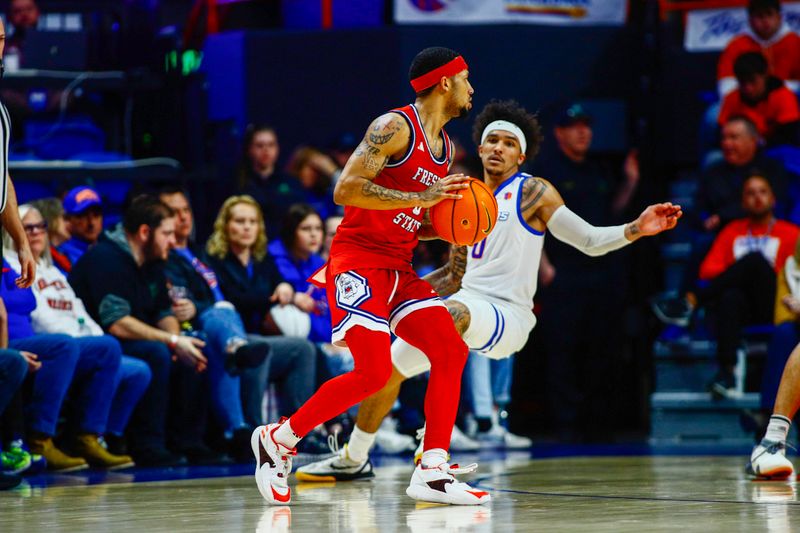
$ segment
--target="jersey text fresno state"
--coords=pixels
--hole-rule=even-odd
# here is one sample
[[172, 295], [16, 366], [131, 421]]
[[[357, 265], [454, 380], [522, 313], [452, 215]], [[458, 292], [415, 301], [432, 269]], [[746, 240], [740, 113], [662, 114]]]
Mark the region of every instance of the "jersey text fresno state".
[[[413, 272], [411, 262], [413, 250], [417, 243], [417, 233], [421, 226], [425, 210], [420, 207], [410, 207], [398, 209], [376, 210], [346, 206], [344, 218], [333, 240], [328, 268], [335, 275], [349, 270], [375, 268]], [[441, 152], [436, 154], [432, 152], [416, 108], [412, 105], [391, 110], [402, 118], [409, 127], [409, 141], [406, 151], [390, 160], [373, 181], [377, 185], [390, 189], [407, 192], [420, 192], [424, 191], [448, 174], [452, 153], [451, 141], [443, 129], [436, 144], [441, 147]]]

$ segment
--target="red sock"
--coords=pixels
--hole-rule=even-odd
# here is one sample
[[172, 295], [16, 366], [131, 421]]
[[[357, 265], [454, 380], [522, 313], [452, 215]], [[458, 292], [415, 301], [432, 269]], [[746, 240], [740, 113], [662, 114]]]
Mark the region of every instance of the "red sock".
[[468, 348], [458, 334], [449, 312], [444, 307], [432, 307], [416, 311], [399, 322], [395, 329], [396, 334], [425, 353], [431, 363], [430, 376], [424, 406], [426, 421], [426, 431], [424, 441], [424, 450], [438, 448], [449, 450], [452, 429], [454, 425], [460, 396], [461, 378], [468, 353]]
[[380, 389], [385, 385], [391, 375], [392, 367], [390, 349], [390, 336], [386, 333], [369, 330], [361, 326], [356, 326], [347, 331], [345, 338], [354, 359], [354, 370], [325, 382], [320, 388], [297, 412], [290, 417], [292, 428], [297, 435], [304, 436], [318, 425], [338, 415]]

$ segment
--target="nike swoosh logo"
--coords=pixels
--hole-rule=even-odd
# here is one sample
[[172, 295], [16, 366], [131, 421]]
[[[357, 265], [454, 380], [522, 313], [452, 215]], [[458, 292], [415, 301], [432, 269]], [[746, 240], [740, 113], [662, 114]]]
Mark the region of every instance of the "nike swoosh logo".
[[485, 211], [487, 218], [488, 223], [488, 227], [481, 231], [486, 235], [487, 235], [492, 231], [493, 227], [492, 217], [491, 216], [487, 206], [483, 202], [482, 205]]
[[291, 497], [291, 494], [289, 490], [285, 495], [282, 495], [276, 491], [274, 487], [270, 487], [275, 501], [282, 503], [286, 503], [290, 501]]

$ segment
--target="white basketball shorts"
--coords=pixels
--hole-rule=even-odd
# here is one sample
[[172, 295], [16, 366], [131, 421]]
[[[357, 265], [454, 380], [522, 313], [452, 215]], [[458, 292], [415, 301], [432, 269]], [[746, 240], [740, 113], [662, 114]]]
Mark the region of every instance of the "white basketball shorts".
[[[464, 304], [468, 308], [470, 315], [470, 324], [462, 338], [471, 350], [493, 359], [501, 359], [509, 357], [523, 348], [536, 322], [535, 316], [531, 311], [510, 303], [490, 300], [485, 296], [461, 290], [447, 298]], [[429, 370], [431, 365], [424, 353], [398, 338], [392, 345], [392, 361], [397, 370], [406, 377], [413, 377]]]

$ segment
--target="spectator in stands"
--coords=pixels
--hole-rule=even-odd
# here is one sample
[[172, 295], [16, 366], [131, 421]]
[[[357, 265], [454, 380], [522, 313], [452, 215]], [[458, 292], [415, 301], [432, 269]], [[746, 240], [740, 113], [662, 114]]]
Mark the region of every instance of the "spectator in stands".
[[237, 459], [249, 459], [252, 453], [250, 439], [253, 427], [246, 425], [240, 398], [240, 380], [237, 374], [244, 369], [262, 365], [269, 351], [269, 344], [263, 341], [248, 340], [241, 318], [231, 303], [226, 301], [219, 287], [216, 275], [202, 260], [203, 251], [190, 240], [193, 230], [193, 213], [186, 194], [182, 189], [175, 187], [164, 187], [159, 195], [160, 200], [176, 213], [175, 236], [175, 245], [170, 252], [166, 267], [167, 282], [174, 288], [181, 287], [185, 293], [185, 297], [172, 305], [175, 316], [182, 323], [187, 323], [196, 330], [201, 330], [207, 337], [206, 353], [209, 361], [209, 374], [213, 411], [221, 427], [230, 438], [230, 454]]
[[[624, 254], [610, 254], [601, 258], [589, 257], [554, 239], [545, 241], [545, 253], [551, 265], [542, 294], [542, 311], [539, 319], [547, 354], [549, 395], [558, 432], [566, 439], [580, 438], [578, 427], [585, 429], [588, 436], [599, 437], [603, 431], [610, 431], [606, 388], [611, 387], [614, 379], [612, 367], [621, 347], [618, 328], [610, 328], [605, 325], [621, 321], [626, 290]], [[625, 160], [623, 176], [589, 154], [593, 133], [591, 116], [580, 104], [570, 103], [555, 110], [554, 136], [557, 142], [557, 149], [545, 154], [534, 163], [534, 174], [548, 177], [569, 205], [594, 225], [611, 225], [618, 222], [630, 203], [639, 180], [639, 167], [636, 152], [631, 151]], [[599, 315], [606, 318], [602, 321], [596, 321]]]
[[736, 89], [738, 84], [734, 72], [734, 63], [741, 54], [749, 52], [759, 52], [765, 56], [769, 65], [770, 74], [785, 81], [792, 91], [800, 90], [800, 37], [789, 28], [782, 18], [780, 0], [750, 0], [747, 8], [750, 31], [733, 38], [728, 44], [720, 56], [717, 69], [718, 91], [721, 98]]
[[722, 126], [733, 117], [742, 116], [746, 117], [755, 124], [758, 131], [768, 145], [795, 145], [798, 141], [798, 126], [800, 119], [800, 112], [796, 95], [784, 85], [783, 80], [769, 74], [766, 58], [759, 52], [747, 52], [740, 55], [733, 64], [739, 87], [724, 97], [717, 122]]
[[10, 0], [7, 18], [9, 25], [14, 29], [8, 45], [17, 44], [20, 38], [24, 38], [25, 31], [37, 28], [41, 12], [35, 0]]
[[[3, 301], [0, 297], [0, 415], [2, 415], [9, 406], [12, 399], [23, 382], [28, 371], [28, 358], [19, 351], [8, 349], [8, 315]], [[22, 480], [18, 475], [19, 471], [15, 472], [7, 472], [4, 467], [0, 475], [0, 490], [10, 489], [20, 484]], [[33, 361], [34, 366], [31, 371], [37, 370], [40, 363]], [[35, 357], [32, 353], [28, 357]]]
[[[88, 467], [87, 463], [105, 468], [119, 468], [133, 465], [130, 457], [112, 455], [103, 447], [99, 438], [105, 431], [111, 405], [121, 355], [119, 345], [113, 338], [107, 336], [74, 338], [63, 334], [37, 334], [33, 331], [31, 314], [36, 308], [36, 300], [32, 290], [18, 288], [13, 280], [17, 275], [19, 264], [16, 255], [10, 254], [4, 259], [1, 293], [7, 308], [9, 319], [9, 348], [34, 352], [44, 363], [34, 377], [33, 398], [27, 405], [29, 428], [28, 434], [31, 451], [44, 456], [50, 469], [58, 471], [69, 471]], [[53, 443], [60, 411], [68, 389], [73, 382], [79, 385], [77, 400], [79, 414], [78, 433], [72, 449], [80, 457], [71, 457], [60, 451]], [[26, 231], [34, 237], [45, 232], [43, 222], [26, 224]]]
[[[102, 328], [91, 318], [68, 282], [65, 275], [54, 263], [51, 256], [47, 233], [43, 231], [29, 233], [32, 252], [37, 264], [36, 278], [32, 287], [36, 302], [36, 307], [31, 314], [33, 330], [37, 333], [64, 334], [74, 337], [100, 337], [104, 335]], [[119, 369], [115, 377], [113, 397], [104, 434], [109, 451], [115, 456], [125, 456], [123, 435], [134, 408], [147, 388], [151, 378], [149, 367], [142, 361], [121, 354]], [[19, 207], [21, 218], [26, 227], [36, 227], [46, 222], [36, 208], [28, 204]], [[111, 457], [104, 457], [108, 466], [119, 468], [124, 463]], [[119, 348], [117, 340], [113, 343]]]
[[320, 251], [320, 255], [327, 261], [333, 239], [343, 219], [343, 217], [339, 215], [334, 215], [325, 219], [325, 234], [323, 246]]
[[303, 201], [306, 193], [298, 181], [278, 171], [277, 166], [280, 149], [277, 134], [274, 128], [264, 125], [250, 125], [247, 129], [244, 139], [238, 179], [237, 193], [251, 196], [257, 201], [266, 217], [266, 227], [269, 235], [277, 235], [283, 218], [290, 205]]
[[281, 238], [270, 241], [268, 252], [274, 261], [280, 274], [294, 289], [292, 304], [310, 316], [310, 331], [308, 337], [314, 343], [329, 343], [331, 339], [331, 323], [325, 290], [314, 286], [308, 280], [326, 261], [319, 255], [324, 235], [322, 221], [317, 211], [308, 204], [296, 204], [290, 207], [282, 226]]
[[72, 262], [58, 250], [58, 247], [71, 238], [66, 222], [62, 202], [58, 198], [52, 197], [38, 200], [31, 202], [31, 205], [38, 210], [46, 222], [48, 235], [50, 256], [54, 265], [66, 275], [71, 271]]
[[293, 154], [288, 165], [288, 173], [297, 179], [301, 184], [305, 192], [305, 203], [309, 204], [323, 219], [333, 215], [342, 213], [341, 208], [333, 202], [332, 189], [341, 173], [341, 169], [332, 158], [312, 147], [299, 147]]
[[[277, 381], [283, 400], [280, 410], [284, 413], [291, 413], [310, 397], [314, 390], [316, 371], [316, 353], [314, 345], [305, 339], [278, 335], [282, 331], [274, 326], [284, 318], [281, 313], [288, 315], [287, 321], [297, 320], [288, 308], [294, 298], [294, 289], [282, 277], [272, 258], [267, 253], [267, 242], [263, 217], [257, 202], [250, 196], [234, 196], [224, 202], [214, 224], [214, 231], [206, 246], [209, 264], [217, 275], [221, 289], [227, 300], [234, 304], [249, 334], [266, 334], [270, 336], [260, 338], [270, 343], [271, 355], [261, 368], [245, 372], [242, 377], [243, 401], [247, 422], [255, 426], [262, 424], [261, 403], [268, 381]], [[310, 446], [317, 446], [316, 438], [312, 438]], [[297, 314], [304, 316], [300, 311], [295, 309]]]
[[734, 386], [733, 370], [736, 362], [736, 352], [745, 326], [772, 323], [776, 288], [776, 273], [782, 269], [787, 258], [793, 253], [800, 229], [796, 225], [774, 218], [775, 197], [769, 182], [764, 176], [755, 175], [745, 180], [742, 190], [742, 207], [746, 217], [731, 221], [717, 236], [708, 254], [701, 265], [699, 277], [703, 283], [694, 291], [686, 294], [688, 313], [703, 305], [714, 313], [716, 329], [718, 373], [708, 388], [716, 397], [729, 397]]
[[[754, 123], [746, 117], [735, 116], [726, 120], [722, 127], [721, 145], [723, 160], [707, 168], [701, 175], [695, 199], [695, 212], [699, 215], [702, 229], [715, 234], [730, 221], [744, 216], [741, 200], [741, 191], [745, 179], [755, 174], [761, 175], [769, 180], [779, 200], [784, 196], [786, 188], [786, 173], [782, 164], [765, 156], [759, 148], [759, 134]], [[783, 215], [785, 209], [779, 209], [778, 214]]]
[[81, 186], [71, 189], [65, 196], [63, 202], [66, 224], [66, 229], [72, 237], [60, 246], [59, 251], [67, 257], [73, 266], [87, 250], [96, 244], [103, 229], [103, 214], [101, 197], [95, 190], [85, 186]]
[[[170, 428], [176, 449], [186, 454], [192, 462], [208, 462], [212, 453], [202, 445], [203, 402], [192, 395], [196, 380], [200, 380], [208, 362], [201, 350], [205, 344], [201, 339], [180, 335], [180, 325], [172, 311], [163, 266], [175, 241], [175, 213], [155, 197], [143, 195], [134, 200], [124, 215], [122, 225], [109, 232], [74, 265], [68, 280], [94, 320], [119, 340], [124, 352], [146, 362], [152, 373], [151, 383], [134, 412], [128, 437], [129, 448], [137, 464], [159, 466], [176, 464], [183, 461], [182, 457], [166, 450], [166, 415], [170, 407], [179, 412], [176, 425]], [[170, 381], [173, 354], [180, 363], [194, 372], [178, 372], [187, 393], [170, 396]]]

